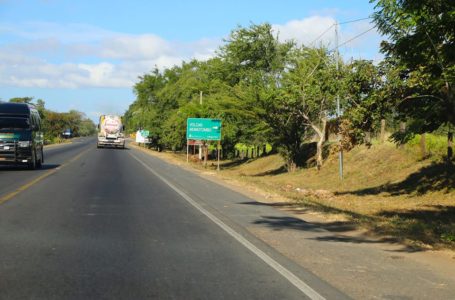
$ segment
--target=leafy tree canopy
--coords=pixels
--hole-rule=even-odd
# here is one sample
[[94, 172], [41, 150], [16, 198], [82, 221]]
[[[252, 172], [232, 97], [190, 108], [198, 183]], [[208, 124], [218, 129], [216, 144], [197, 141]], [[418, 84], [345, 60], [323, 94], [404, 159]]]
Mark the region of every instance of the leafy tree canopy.
[[399, 105], [399, 110], [403, 118], [410, 120], [409, 133], [421, 133], [435, 130], [444, 124], [455, 125], [455, 101], [453, 95], [453, 86], [455, 78], [455, 2], [446, 0], [375, 0], [377, 10], [373, 16], [380, 32], [388, 36], [390, 40], [382, 42], [381, 49], [386, 55], [387, 59], [391, 59], [400, 70], [400, 76], [407, 86], [404, 97]]

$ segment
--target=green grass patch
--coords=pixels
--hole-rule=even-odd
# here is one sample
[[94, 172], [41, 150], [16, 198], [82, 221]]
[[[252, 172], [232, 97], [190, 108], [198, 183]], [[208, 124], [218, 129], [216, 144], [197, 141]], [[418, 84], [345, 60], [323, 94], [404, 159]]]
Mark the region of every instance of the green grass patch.
[[[258, 146], [257, 145], [253, 145], [242, 143], [238, 143], [235, 145], [235, 149], [240, 151], [244, 150], [245, 152], [247, 149], [252, 150], [250, 149], [254, 149]], [[266, 146], [266, 152], [270, 152], [272, 150], [272, 146], [271, 145], [267, 143]], [[263, 147], [261, 144], [260, 147], [261, 152]]]
[[[427, 151], [429, 155], [438, 156], [442, 157], [442, 156], [446, 154], [447, 150], [447, 136], [436, 135], [434, 134], [428, 134], [428, 132], [425, 136], [426, 146]], [[421, 135], [415, 135], [413, 139], [412, 139], [407, 143], [408, 147], [412, 148], [416, 151], [420, 151], [420, 147]]]

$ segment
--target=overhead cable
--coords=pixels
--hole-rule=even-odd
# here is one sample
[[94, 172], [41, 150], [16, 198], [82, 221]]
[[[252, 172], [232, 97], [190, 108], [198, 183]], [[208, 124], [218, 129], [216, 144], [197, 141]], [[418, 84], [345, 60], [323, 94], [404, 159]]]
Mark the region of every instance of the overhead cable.
[[373, 17], [366, 17], [364, 18], [357, 19], [353, 20], [350, 20], [338, 23], [340, 25], [351, 23], [357, 22], [370, 19]]
[[[327, 33], [329, 30], [335, 26], [335, 24], [333, 24], [330, 26], [325, 30], [317, 37], [310, 43], [308, 44], [310, 45], [314, 45], [314, 43]], [[361, 18], [357, 19], [344, 21], [337, 24], [340, 25], [347, 24], [361, 21], [370, 19], [373, 17], [364, 17], [366, 18]]]
[[374, 26], [365, 31], [344, 42], [340, 44], [336, 47], [330, 50], [329, 52], [332, 52], [336, 50], [342, 46], [343, 46], [348, 43], [356, 39], [372, 30], [377, 26]]
[[312, 45], [319, 39], [328, 32], [331, 28], [335, 26], [335, 24], [333, 24], [329, 27], [316, 38], [309, 44]]

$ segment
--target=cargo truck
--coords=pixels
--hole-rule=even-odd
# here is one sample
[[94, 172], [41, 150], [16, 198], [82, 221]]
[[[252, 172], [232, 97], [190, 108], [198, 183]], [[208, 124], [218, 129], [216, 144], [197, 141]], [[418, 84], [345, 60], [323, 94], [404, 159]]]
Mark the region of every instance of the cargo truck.
[[122, 123], [121, 117], [116, 115], [101, 115], [100, 118], [98, 128], [98, 134], [97, 147], [99, 148], [108, 147], [125, 148], [125, 144], [124, 133], [123, 134], [124, 127]]

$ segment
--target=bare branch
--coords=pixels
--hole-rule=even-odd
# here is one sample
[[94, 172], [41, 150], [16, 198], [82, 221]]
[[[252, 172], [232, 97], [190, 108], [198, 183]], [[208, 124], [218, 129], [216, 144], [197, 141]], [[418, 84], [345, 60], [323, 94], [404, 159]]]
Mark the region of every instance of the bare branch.
[[432, 95], [419, 95], [417, 96], [408, 96], [402, 99], [402, 101], [408, 100], [411, 99], [426, 98], [424, 97], [434, 98], [441, 101], [445, 102], [445, 99]]

